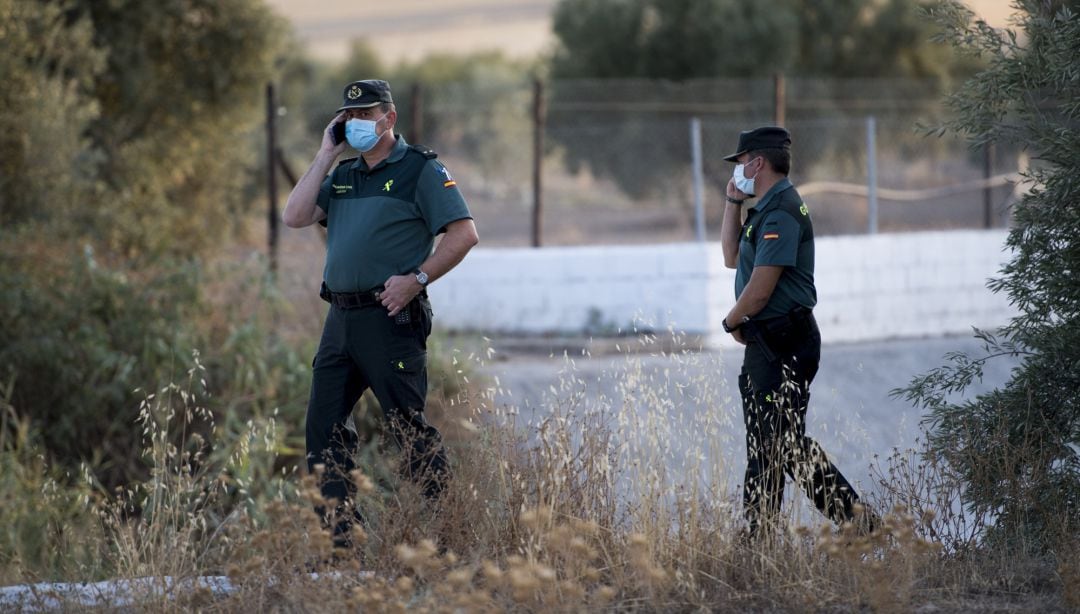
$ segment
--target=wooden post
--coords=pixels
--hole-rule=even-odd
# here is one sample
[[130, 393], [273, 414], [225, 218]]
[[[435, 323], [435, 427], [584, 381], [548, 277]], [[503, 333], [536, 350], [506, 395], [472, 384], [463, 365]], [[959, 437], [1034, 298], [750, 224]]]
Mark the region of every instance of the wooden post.
[[987, 142], [984, 146], [984, 177], [987, 181], [987, 185], [984, 188], [983, 198], [984, 202], [984, 227], [988, 229], [993, 228], [993, 187], [989, 185], [989, 179], [994, 175], [995, 159], [995, 147], [993, 142]]
[[782, 73], [776, 73], [774, 76], [774, 126], [784, 126], [785, 120], [786, 94], [785, 89], [785, 80]]
[[267, 183], [268, 205], [268, 252], [270, 271], [272, 275], [277, 272], [278, 231], [277, 190], [276, 182], [277, 154], [275, 120], [277, 111], [274, 87], [272, 83], [268, 83], [266, 87], [266, 96], [267, 112], [266, 121], [267, 143]]
[[423, 91], [419, 82], [414, 82], [411, 87], [410, 94], [410, 104], [409, 133], [407, 139], [411, 144], [419, 144], [423, 136]]
[[545, 116], [543, 83], [538, 76], [534, 81], [533, 111], [534, 127], [533, 152], [533, 201], [532, 224], [532, 246], [538, 248], [542, 246], [542, 180]]
[[[276, 159], [279, 169], [289, 183], [291, 187], [295, 187], [298, 182], [298, 176], [288, 164], [282, 151], [279, 146], [276, 152]], [[317, 231], [325, 245], [327, 241], [327, 235], [326, 228], [319, 224], [312, 225]]]

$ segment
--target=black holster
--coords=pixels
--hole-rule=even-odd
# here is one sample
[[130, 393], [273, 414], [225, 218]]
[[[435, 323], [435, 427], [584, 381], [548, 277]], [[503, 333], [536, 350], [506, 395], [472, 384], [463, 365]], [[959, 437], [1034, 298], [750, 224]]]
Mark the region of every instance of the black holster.
[[751, 320], [745, 322], [739, 327], [742, 332], [743, 339], [749, 344], [757, 344], [761, 350], [767, 361], [772, 362], [776, 360], [776, 355], [767, 342], [765, 336], [756, 322]]

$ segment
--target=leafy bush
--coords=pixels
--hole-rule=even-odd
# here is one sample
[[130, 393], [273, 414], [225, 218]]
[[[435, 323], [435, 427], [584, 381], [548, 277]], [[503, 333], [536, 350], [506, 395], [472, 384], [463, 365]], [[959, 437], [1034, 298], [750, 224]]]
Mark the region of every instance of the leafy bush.
[[[59, 246], [18, 233], [0, 239], [0, 374], [12, 389], [10, 401], [19, 415], [31, 418], [50, 457], [66, 467], [87, 460], [109, 485], [118, 483], [140, 474], [139, 432], [135, 425], [140, 394], [135, 389], [171, 381], [184, 372], [192, 350], [201, 348], [209, 368], [209, 385], [219, 400], [213, 407], [225, 424], [271, 414], [277, 407], [293, 412], [289, 419], [300, 425], [310, 370], [300, 355], [273, 332], [271, 320], [277, 307], [273, 300], [258, 300], [264, 284], [260, 279], [228, 297], [229, 303], [260, 306], [250, 313], [228, 318], [212, 327], [214, 313], [228, 308], [215, 306], [202, 289], [210, 280], [197, 261], [159, 265], [145, 271], [99, 261], [90, 246]], [[255, 274], [241, 269], [234, 276]]]
[[[136, 388], [171, 381], [195, 347], [206, 352], [212, 389], [231, 401], [215, 410], [244, 420], [302, 397], [304, 361], [274, 333], [269, 318], [278, 305], [257, 292], [266, 267], [221, 274], [254, 278], [254, 296], [241, 293], [216, 302], [205, 291], [214, 278], [202, 269], [226, 238], [238, 233], [250, 203], [252, 147], [245, 138], [259, 122], [262, 87], [270, 78], [283, 27], [264, 4], [255, 0], [134, 2], [0, 0], [0, 75], [7, 86], [0, 94], [0, 296], [0, 380], [10, 386], [10, 405], [39, 434], [48, 458], [66, 469], [87, 460], [110, 486], [139, 474]], [[212, 316], [241, 299], [260, 308], [222, 322]]]
[[[1014, 255], [988, 287], [1006, 294], [1019, 313], [999, 334], [976, 333], [985, 343], [984, 355], [951, 354], [948, 364], [919, 377], [899, 393], [927, 408], [934, 454], [955, 470], [965, 484], [965, 504], [997, 521], [990, 526], [989, 537], [1042, 550], [1052, 549], [1059, 538], [1074, 536], [1080, 524], [1080, 350], [1080, 288], [1075, 279], [1080, 266], [1080, 146], [1080, 55], [1076, 54], [1080, 31], [1077, 3], [1020, 0], [1016, 30], [996, 30], [975, 19], [970, 10], [956, 2], [944, 2], [939, 12], [950, 40], [965, 51], [988, 59], [990, 65], [948, 99], [956, 118], [947, 126], [968, 138], [975, 147], [991, 142], [1025, 146], [1037, 162], [1024, 178], [1031, 188], [1013, 210], [1013, 225], [1006, 242]], [[1003, 387], [970, 399], [954, 399], [982, 374], [982, 364], [1000, 355], [1019, 355], [1023, 361]]]
[[8, 229], [25, 221], [67, 217], [77, 224], [86, 219], [86, 212], [76, 205], [92, 190], [93, 182], [87, 173], [94, 161], [90, 142], [85, 136], [86, 128], [100, 113], [88, 94], [94, 79], [104, 67], [103, 51], [94, 44], [92, 23], [87, 19], [70, 19], [61, 3], [29, 2], [25, 0], [0, 0], [0, 79], [5, 85], [0, 90], [0, 225]]

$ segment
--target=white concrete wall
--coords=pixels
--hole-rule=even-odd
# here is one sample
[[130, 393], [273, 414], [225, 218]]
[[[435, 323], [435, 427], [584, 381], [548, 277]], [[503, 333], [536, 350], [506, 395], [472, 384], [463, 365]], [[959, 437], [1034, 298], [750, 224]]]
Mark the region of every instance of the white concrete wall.
[[[734, 271], [724, 267], [720, 244], [680, 244], [529, 249], [475, 249], [454, 271], [430, 287], [438, 328], [521, 334], [578, 334], [630, 328], [674, 329], [708, 336], [712, 343], [723, 343], [720, 321], [734, 302]], [[956, 231], [818, 238], [816, 248], [816, 280], [820, 302], [815, 310], [826, 343], [969, 332], [972, 326], [991, 328], [1005, 323], [1013, 312], [1004, 297], [992, 294], [984, 285], [1005, 261], [1005, 231]]]

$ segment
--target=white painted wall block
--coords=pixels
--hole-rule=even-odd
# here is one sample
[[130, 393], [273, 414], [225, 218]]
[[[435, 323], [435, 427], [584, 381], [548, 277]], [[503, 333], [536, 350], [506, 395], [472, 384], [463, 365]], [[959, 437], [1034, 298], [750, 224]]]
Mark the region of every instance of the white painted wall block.
[[[724, 267], [720, 244], [681, 244], [550, 248], [476, 249], [451, 273], [430, 287], [437, 325], [443, 329], [518, 334], [602, 334], [638, 326], [660, 331], [669, 328], [705, 336], [713, 344], [727, 344], [719, 323], [734, 302], [734, 271]], [[825, 342], [847, 342], [970, 332], [972, 326], [990, 329], [1005, 324], [1015, 311], [1003, 296], [990, 293], [985, 284], [1009, 257], [1003, 250], [1006, 230], [909, 233], [817, 238], [815, 274], [819, 300], [815, 311]]]

